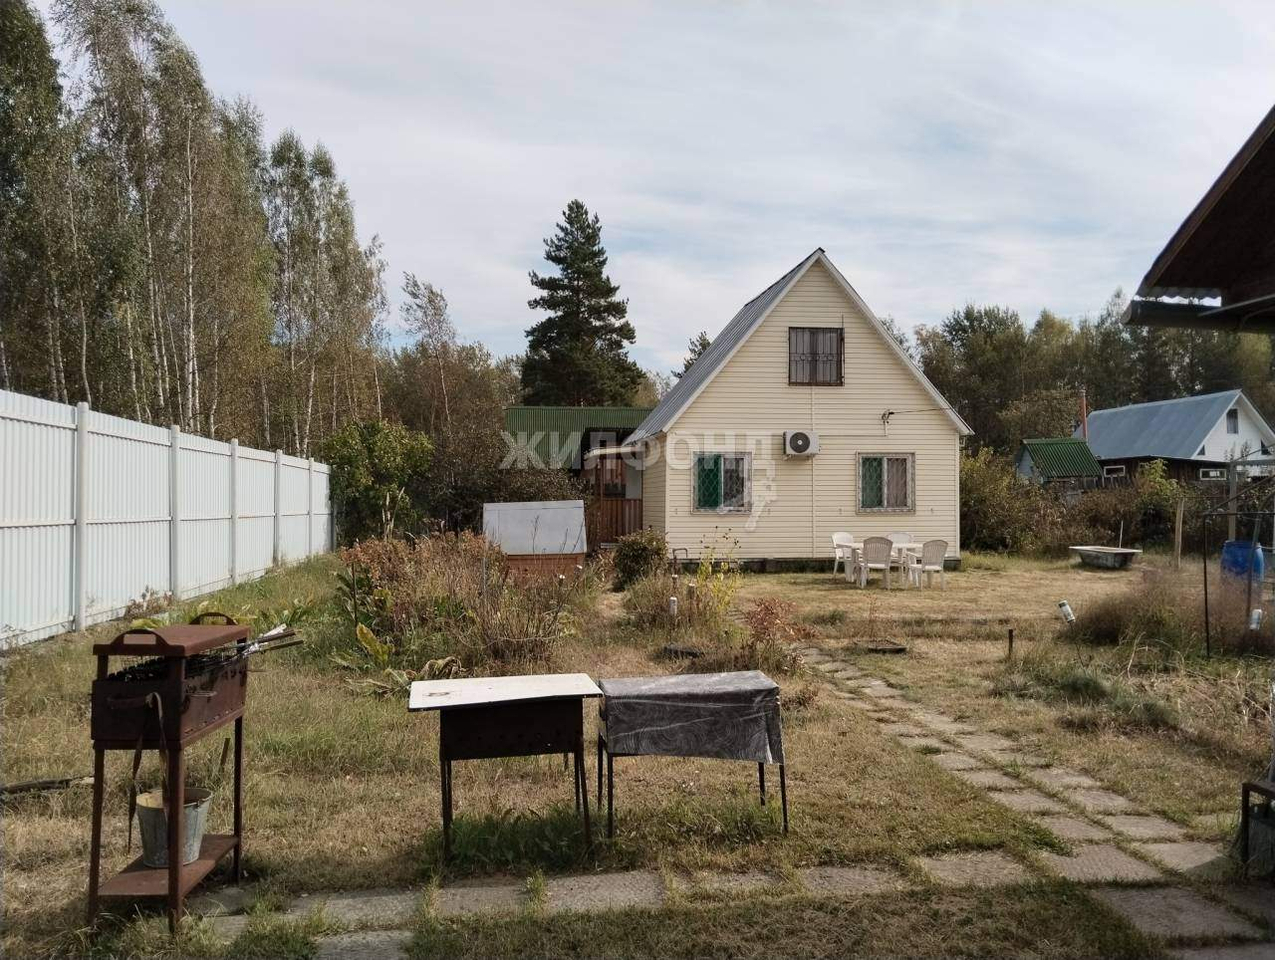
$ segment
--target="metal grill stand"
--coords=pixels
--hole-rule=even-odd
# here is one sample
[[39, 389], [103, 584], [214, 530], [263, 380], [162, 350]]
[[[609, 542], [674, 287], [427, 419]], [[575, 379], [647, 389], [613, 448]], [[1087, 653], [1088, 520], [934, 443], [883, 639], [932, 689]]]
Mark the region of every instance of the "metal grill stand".
[[[175, 933], [185, 897], [228, 854], [232, 855], [232, 877], [237, 884], [241, 877], [243, 721], [247, 676], [246, 656], [208, 655], [204, 652], [233, 643], [244, 654], [248, 638], [248, 627], [229, 624], [192, 624], [126, 632], [108, 643], [96, 644], [97, 678], [93, 686], [94, 781], [88, 899], [88, 924], [94, 926], [102, 899], [165, 898], [170, 931]], [[157, 750], [166, 756], [167, 800], [167, 867], [149, 868], [138, 858], [117, 875], [101, 883], [100, 874], [105, 761], [107, 750]], [[190, 745], [233, 721], [234, 727], [233, 795], [233, 833], [205, 836], [197, 859], [183, 865], [185, 751]], [[156, 658], [112, 675], [108, 667], [111, 657]], [[160, 710], [151, 708], [157, 696]]]

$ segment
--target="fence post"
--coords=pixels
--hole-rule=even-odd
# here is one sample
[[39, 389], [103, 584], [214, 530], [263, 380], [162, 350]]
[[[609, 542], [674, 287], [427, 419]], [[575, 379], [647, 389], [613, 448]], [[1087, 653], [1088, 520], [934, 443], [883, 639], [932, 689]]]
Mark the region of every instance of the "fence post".
[[313, 556], [314, 552], [313, 521], [313, 505], [314, 460], [312, 456], [308, 459], [307, 474], [307, 556]]
[[282, 451], [277, 449], [275, 453], [274, 488], [274, 513], [273, 536], [273, 564], [278, 565], [281, 561], [281, 487]]
[[237, 496], [238, 458], [238, 441], [236, 437], [230, 441], [229, 469], [229, 509], [230, 515], [229, 552], [230, 581], [233, 586], [238, 583], [238, 568], [237, 555], [239, 514]]
[[170, 529], [169, 533], [170, 545], [170, 594], [174, 600], [180, 599], [180, 525], [179, 494], [180, 440], [181, 431], [177, 425], [170, 425]]
[[76, 405], [76, 422], [74, 518], [75, 532], [73, 544], [74, 620], [74, 630], [81, 631], [86, 627], [86, 594], [85, 569], [87, 514], [87, 461], [89, 404], [82, 401]]

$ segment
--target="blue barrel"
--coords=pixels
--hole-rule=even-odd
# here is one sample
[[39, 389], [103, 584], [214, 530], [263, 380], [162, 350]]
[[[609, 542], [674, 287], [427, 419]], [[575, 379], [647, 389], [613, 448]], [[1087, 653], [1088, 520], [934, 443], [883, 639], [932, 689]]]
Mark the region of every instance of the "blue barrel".
[[1227, 540], [1224, 545], [1221, 557], [1221, 567], [1224, 573], [1243, 579], [1249, 578], [1261, 581], [1264, 574], [1264, 553], [1259, 545], [1256, 550], [1253, 541], [1239, 540]]

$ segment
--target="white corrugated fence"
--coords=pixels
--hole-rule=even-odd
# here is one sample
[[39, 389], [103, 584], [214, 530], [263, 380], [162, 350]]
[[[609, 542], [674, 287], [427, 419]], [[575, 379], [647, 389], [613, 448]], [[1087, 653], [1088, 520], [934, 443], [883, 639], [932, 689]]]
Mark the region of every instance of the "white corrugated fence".
[[333, 537], [327, 464], [239, 446], [95, 412], [82, 403], [76, 407], [0, 390], [0, 647], [17, 645], [121, 615], [130, 605], [151, 595], [195, 596], [260, 576], [272, 565], [331, 550]]

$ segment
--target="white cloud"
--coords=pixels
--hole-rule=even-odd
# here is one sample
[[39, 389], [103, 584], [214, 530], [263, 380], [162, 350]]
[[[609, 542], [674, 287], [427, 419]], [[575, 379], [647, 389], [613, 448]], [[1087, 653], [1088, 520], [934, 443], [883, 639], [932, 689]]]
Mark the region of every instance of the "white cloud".
[[540, 266], [540, 244], [568, 199], [578, 196], [601, 214], [614, 277], [630, 300], [640, 362], [663, 369], [676, 365], [696, 330], [717, 331], [740, 305], [816, 246], [823, 246], [874, 308], [906, 327], [935, 322], [966, 300], [1009, 304], [1029, 318], [1044, 306], [1071, 315], [1098, 309], [1117, 285], [1133, 289], [1161, 246], [1269, 106], [1267, 81], [1275, 47], [1275, 20], [1266, 4], [924, 2], [891, 4], [575, 3], [221, 3], [175, 0], [162, 4], [219, 94], [249, 94], [263, 108], [271, 134], [289, 126], [330, 146], [354, 196], [363, 233], [382, 235], [394, 282], [408, 269], [444, 288], [462, 333], [503, 353], [519, 350], [529, 323], [527, 270]]

